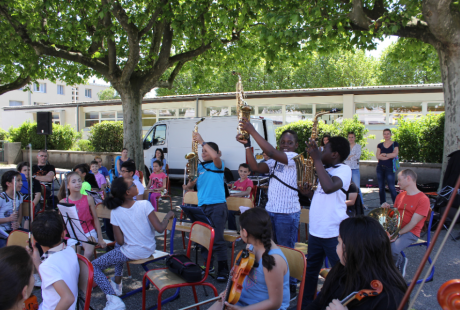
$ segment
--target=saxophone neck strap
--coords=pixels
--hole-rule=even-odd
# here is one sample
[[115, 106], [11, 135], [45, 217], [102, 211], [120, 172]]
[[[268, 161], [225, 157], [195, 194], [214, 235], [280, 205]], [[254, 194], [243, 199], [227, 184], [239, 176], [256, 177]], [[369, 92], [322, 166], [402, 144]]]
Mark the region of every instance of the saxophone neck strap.
[[202, 162], [198, 159], [203, 168], [207, 171], [213, 172], [216, 173], [224, 173], [224, 171], [222, 170], [214, 170], [207, 168], [206, 168], [205, 164], [208, 164], [213, 162], [214, 161], [210, 161]]

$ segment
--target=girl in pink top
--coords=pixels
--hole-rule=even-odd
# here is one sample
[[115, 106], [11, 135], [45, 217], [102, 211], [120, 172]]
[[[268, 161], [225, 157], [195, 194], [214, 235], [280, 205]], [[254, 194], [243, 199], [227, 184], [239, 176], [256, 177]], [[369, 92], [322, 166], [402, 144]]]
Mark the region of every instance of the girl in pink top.
[[155, 211], [158, 211], [157, 198], [161, 196], [163, 191], [166, 189], [166, 174], [161, 170], [162, 166], [162, 162], [156, 159], [153, 163], [153, 173], [150, 175], [148, 187], [150, 192], [150, 201], [153, 206]]
[[[70, 172], [66, 177], [68, 192], [69, 190], [68, 203], [75, 204], [78, 214], [79, 220], [82, 221], [82, 227], [86, 236], [93, 241], [99, 243], [97, 244], [103, 248], [107, 247], [104, 241], [99, 221], [97, 218], [96, 208], [93, 200], [90, 196], [82, 195], [80, 192], [82, 185], [81, 177], [75, 172]], [[93, 256], [94, 246], [86, 243], [81, 243], [84, 250], [84, 256], [91, 261]], [[66, 197], [60, 201], [61, 202], [66, 202]]]

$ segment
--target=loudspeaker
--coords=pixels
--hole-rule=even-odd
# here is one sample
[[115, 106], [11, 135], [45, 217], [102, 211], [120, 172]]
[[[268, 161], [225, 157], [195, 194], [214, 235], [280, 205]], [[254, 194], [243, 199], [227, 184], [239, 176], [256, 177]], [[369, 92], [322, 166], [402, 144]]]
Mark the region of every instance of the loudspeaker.
[[52, 133], [52, 112], [37, 112], [37, 134], [40, 135], [51, 135]]

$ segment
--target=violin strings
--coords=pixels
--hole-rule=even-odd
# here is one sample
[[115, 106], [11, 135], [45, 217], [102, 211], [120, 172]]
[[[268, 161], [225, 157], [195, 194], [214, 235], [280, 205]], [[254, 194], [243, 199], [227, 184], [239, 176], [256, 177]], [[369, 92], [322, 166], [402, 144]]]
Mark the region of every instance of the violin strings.
[[[455, 225], [451, 224], [444, 238], [443, 239], [441, 244], [432, 262], [425, 275], [423, 280], [416, 293], [414, 297], [411, 301], [409, 306], [408, 309], [412, 309], [415, 302], [423, 287], [426, 282], [427, 277], [428, 278], [432, 268], [434, 267], [437, 260], [441, 252]], [[452, 223], [456, 223], [457, 220], [460, 214], [460, 208], [459, 208], [456, 213]]]

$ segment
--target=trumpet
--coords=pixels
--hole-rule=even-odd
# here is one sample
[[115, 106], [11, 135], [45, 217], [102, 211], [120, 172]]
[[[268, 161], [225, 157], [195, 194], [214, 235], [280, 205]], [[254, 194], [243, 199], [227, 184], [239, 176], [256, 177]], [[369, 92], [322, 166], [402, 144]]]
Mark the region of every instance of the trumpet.
[[241, 126], [240, 121], [242, 121], [244, 117], [245, 118], [250, 119], [250, 114], [252, 110], [252, 107], [248, 105], [246, 101], [244, 101], [244, 97], [245, 97], [243, 89], [242, 80], [241, 75], [233, 70], [232, 74], [234, 75], [238, 75], [238, 81], [236, 85], [236, 105], [238, 120], [237, 135], [241, 135], [242, 139], [246, 140], [250, 137], [249, 136], [248, 132], [242, 129]]
[[[198, 176], [198, 142], [194, 141], [192, 143], [192, 151], [186, 154], [185, 157], [188, 161], [186, 169], [187, 176], [189, 181], [194, 181]], [[194, 132], [198, 132], [198, 124], [205, 120], [205, 118], [201, 118], [198, 122], [197, 121], [194, 128]]]

